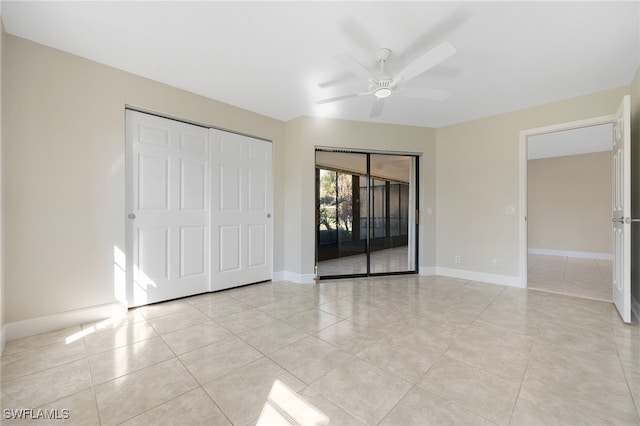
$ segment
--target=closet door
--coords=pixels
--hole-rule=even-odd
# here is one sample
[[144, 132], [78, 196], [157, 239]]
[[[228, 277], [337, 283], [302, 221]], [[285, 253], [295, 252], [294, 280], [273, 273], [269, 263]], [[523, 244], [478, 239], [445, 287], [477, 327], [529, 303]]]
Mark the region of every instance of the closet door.
[[127, 183], [127, 286], [126, 297], [129, 306], [137, 306], [191, 295], [208, 291], [209, 283], [208, 253], [209, 129], [134, 111], [126, 110]]
[[218, 290], [272, 279], [272, 146], [270, 142], [232, 133], [211, 129], [211, 166], [212, 174], [211, 197], [211, 290]]

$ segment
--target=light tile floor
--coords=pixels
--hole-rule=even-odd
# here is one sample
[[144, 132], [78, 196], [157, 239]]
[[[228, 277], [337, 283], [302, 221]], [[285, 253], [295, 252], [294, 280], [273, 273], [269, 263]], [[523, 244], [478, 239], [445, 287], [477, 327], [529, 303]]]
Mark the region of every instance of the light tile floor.
[[[211, 425], [254, 425], [274, 381], [278, 379], [328, 416], [332, 425], [440, 425], [444, 424], [523, 425], [640, 424], [640, 326], [622, 324], [611, 303], [441, 277], [411, 276], [321, 282], [316, 285], [265, 283], [158, 304], [130, 311], [126, 318], [90, 333], [98, 324], [88, 324], [8, 342], [1, 359], [3, 424], [48, 424], [42, 421], [25, 422], [5, 419], [5, 409], [42, 408], [69, 410], [70, 418], [53, 424], [110, 425], [202, 424]], [[66, 339], [82, 331], [87, 334], [71, 343]]]
[[611, 302], [612, 298], [612, 262], [608, 260], [551, 256], [546, 255], [528, 254], [528, 288], [533, 289]]

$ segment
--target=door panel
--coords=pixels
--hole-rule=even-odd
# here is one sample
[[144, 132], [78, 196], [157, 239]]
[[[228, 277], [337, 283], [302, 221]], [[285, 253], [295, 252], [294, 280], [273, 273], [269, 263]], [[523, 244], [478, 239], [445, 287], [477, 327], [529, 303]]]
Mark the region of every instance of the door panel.
[[186, 277], [203, 276], [206, 272], [206, 227], [181, 227], [180, 244], [180, 278]]
[[145, 286], [157, 281], [169, 279], [170, 247], [169, 249], [169, 228], [152, 228], [139, 228], [138, 250], [137, 254], [139, 270], [145, 272], [139, 277], [138, 282], [144, 281]]
[[271, 219], [272, 197], [272, 143], [245, 136], [211, 129], [211, 154], [212, 174], [220, 179], [212, 185], [211, 204], [212, 221], [218, 225], [212, 227], [211, 240], [212, 253], [211, 274], [211, 290], [218, 290], [271, 279], [272, 273], [272, 223]]
[[630, 98], [627, 94], [623, 99], [616, 116], [613, 128], [614, 133], [613, 152], [613, 180], [614, 184], [613, 195], [613, 300], [624, 322], [631, 322], [631, 259], [630, 255], [631, 247], [631, 187], [630, 138]]
[[248, 185], [247, 189], [248, 193], [248, 210], [253, 211], [265, 211], [266, 179], [266, 171], [260, 169], [248, 170]]
[[218, 182], [219, 190], [219, 211], [233, 212], [240, 213], [240, 201], [241, 195], [240, 191], [241, 177], [241, 168], [237, 165], [223, 164], [231, 160], [221, 155], [219, 169], [219, 174], [220, 178]]
[[169, 184], [168, 180], [169, 174], [169, 160], [168, 156], [155, 156], [139, 154], [138, 159], [139, 180], [138, 185], [139, 202], [138, 207], [139, 210], [166, 210], [169, 208], [168, 203], [168, 196]]
[[182, 297], [207, 291], [209, 285], [208, 258], [208, 228], [209, 133], [208, 129], [143, 113], [127, 110], [126, 115], [127, 174], [127, 248], [127, 303], [131, 307]]
[[385, 179], [373, 179], [372, 186], [372, 218], [374, 222], [373, 238], [371, 244], [371, 273], [387, 273], [415, 271], [415, 239], [411, 237], [415, 232], [415, 219], [410, 227], [408, 219], [411, 211], [415, 211], [415, 166], [416, 158], [411, 156], [371, 154], [371, 174]]
[[224, 272], [239, 271], [241, 263], [241, 226], [219, 226], [219, 241], [217, 249], [217, 252], [220, 259], [218, 272]]
[[265, 224], [248, 225], [249, 251], [248, 266], [253, 268], [256, 267], [262, 267], [266, 265], [267, 257], [267, 249], [266, 245], [267, 231]]
[[147, 144], [154, 145], [162, 147], [169, 147], [169, 137], [170, 133], [169, 129], [163, 127], [163, 125], [158, 126], [157, 123], [152, 123], [148, 124], [140, 121], [138, 128], [138, 142], [142, 144]]
[[207, 184], [206, 180], [207, 172], [205, 168], [207, 163], [199, 161], [189, 161], [181, 160], [181, 170], [180, 189], [181, 201], [180, 206], [181, 210], [196, 210], [205, 211], [206, 191]]

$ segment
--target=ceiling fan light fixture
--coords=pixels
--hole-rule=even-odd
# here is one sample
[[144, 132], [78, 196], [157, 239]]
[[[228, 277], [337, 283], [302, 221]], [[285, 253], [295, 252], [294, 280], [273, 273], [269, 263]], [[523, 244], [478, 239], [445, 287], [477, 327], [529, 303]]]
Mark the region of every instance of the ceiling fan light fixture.
[[381, 88], [376, 89], [374, 93], [377, 98], [385, 98], [391, 95], [391, 91], [392, 90], [386, 87], [381, 87]]
[[392, 91], [392, 80], [386, 77], [380, 80], [371, 82], [370, 89], [377, 98], [385, 98], [391, 95]]

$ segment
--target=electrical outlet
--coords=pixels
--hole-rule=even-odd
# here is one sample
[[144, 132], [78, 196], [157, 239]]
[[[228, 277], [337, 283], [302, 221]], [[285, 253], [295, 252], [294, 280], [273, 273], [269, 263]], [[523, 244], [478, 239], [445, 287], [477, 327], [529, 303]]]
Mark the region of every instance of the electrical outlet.
[[493, 260], [493, 265], [495, 266], [499, 266], [499, 259], [495, 258]]
[[460, 264], [461, 262], [461, 257], [460, 255], [456, 255], [455, 258], [455, 262], [456, 264]]

